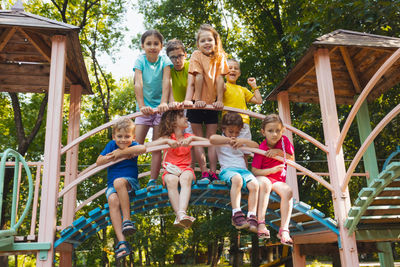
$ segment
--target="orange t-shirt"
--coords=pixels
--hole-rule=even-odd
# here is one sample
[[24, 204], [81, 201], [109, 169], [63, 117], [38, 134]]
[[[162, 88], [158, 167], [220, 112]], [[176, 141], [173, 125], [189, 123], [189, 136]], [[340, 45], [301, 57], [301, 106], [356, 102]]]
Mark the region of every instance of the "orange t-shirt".
[[201, 51], [197, 50], [193, 52], [193, 53], [190, 59], [189, 70], [187, 71], [195, 76], [198, 73], [202, 74], [204, 78], [203, 87], [202, 89], [201, 100], [206, 102], [207, 104], [211, 104], [215, 102], [217, 97], [216, 82], [216, 78], [220, 75], [224, 76], [229, 73], [229, 69], [225, 55], [222, 56], [222, 58], [211, 63], [211, 57], [204, 55]]
[[[183, 147], [185, 146], [179, 146], [181, 147], [173, 148], [169, 148], [164, 150], [164, 157], [163, 162], [168, 162], [177, 166], [182, 169], [184, 169], [191, 165], [192, 161], [191, 154], [191, 146]], [[189, 133], [184, 133], [184, 138], [185, 138], [189, 137], [194, 135]], [[170, 136], [171, 139], [176, 140], [176, 137], [174, 133]]]

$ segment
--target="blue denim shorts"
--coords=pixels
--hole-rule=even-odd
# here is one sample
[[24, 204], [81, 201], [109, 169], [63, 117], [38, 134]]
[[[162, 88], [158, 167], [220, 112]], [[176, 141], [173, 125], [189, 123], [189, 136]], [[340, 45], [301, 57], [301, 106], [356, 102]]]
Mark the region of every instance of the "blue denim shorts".
[[232, 177], [236, 175], [240, 175], [242, 177], [243, 183], [242, 188], [245, 189], [247, 185], [247, 183], [254, 180], [255, 181], [256, 181], [256, 177], [248, 170], [246, 169], [238, 168], [232, 167], [234, 168], [226, 168], [222, 170], [221, 171], [219, 175], [220, 180], [225, 182], [226, 183], [230, 186], [232, 185], [231, 182]]
[[[130, 186], [130, 188], [128, 191], [128, 192], [130, 195], [134, 193], [135, 191], [140, 189], [140, 185], [138, 179], [133, 177], [121, 177], [115, 179], [126, 179], [128, 182]], [[109, 196], [114, 193], [117, 193], [116, 188], [115, 190], [114, 186], [108, 186], [105, 192], [107, 200], [108, 200]]]

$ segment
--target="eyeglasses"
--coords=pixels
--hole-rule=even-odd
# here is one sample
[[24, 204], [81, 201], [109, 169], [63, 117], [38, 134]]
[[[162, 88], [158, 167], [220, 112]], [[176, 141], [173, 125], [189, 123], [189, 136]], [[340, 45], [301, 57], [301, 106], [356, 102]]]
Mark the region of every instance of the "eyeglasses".
[[176, 56], [171, 56], [169, 57], [171, 61], [175, 61], [179, 59], [180, 59], [180, 60], [184, 58], [186, 56], [183, 54]]

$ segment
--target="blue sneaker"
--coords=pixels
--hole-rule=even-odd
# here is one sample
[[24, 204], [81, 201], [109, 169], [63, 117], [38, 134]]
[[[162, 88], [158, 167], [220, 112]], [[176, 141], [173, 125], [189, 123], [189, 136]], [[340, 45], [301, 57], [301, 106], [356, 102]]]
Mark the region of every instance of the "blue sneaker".
[[155, 179], [150, 179], [147, 184], [146, 188], [148, 191], [155, 187], [157, 184]]

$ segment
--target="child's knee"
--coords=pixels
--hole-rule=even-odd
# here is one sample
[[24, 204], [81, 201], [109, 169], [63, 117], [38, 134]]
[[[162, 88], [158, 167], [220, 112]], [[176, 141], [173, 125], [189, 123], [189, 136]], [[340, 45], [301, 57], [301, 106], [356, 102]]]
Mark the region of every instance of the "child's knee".
[[243, 181], [241, 176], [239, 175], [234, 175], [231, 179], [231, 181], [232, 185], [241, 186], [243, 185]]
[[252, 180], [248, 182], [247, 185], [248, 190], [252, 192], [254, 191], [258, 191], [259, 189], [259, 185], [257, 181], [256, 180]]
[[108, 202], [109, 207], [112, 208], [119, 208], [120, 204], [118, 196], [116, 193], [114, 193], [110, 195], [107, 200]]
[[124, 188], [128, 188], [128, 184], [129, 184], [127, 180], [122, 178], [119, 178], [113, 181], [115, 182], [113, 183], [114, 187], [117, 191]]

